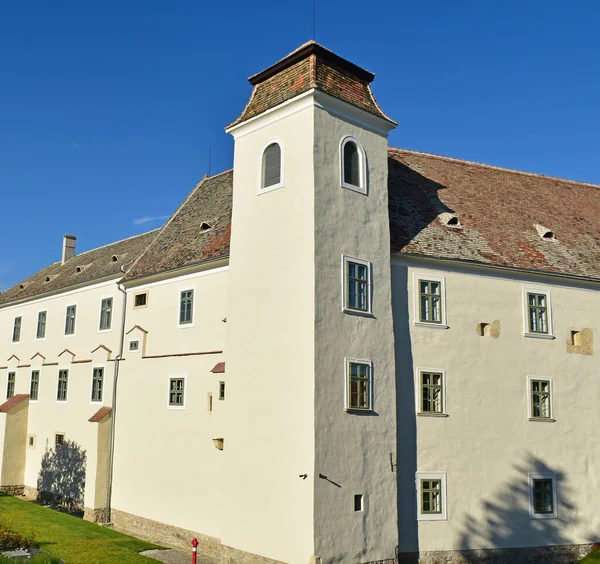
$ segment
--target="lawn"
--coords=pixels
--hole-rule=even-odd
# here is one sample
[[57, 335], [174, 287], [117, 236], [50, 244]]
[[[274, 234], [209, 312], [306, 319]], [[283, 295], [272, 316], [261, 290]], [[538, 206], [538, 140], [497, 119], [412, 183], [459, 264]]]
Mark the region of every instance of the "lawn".
[[116, 564], [150, 564], [156, 561], [138, 554], [138, 552], [159, 547], [69, 515], [0, 493], [0, 524], [10, 530], [24, 534], [32, 533], [42, 550], [60, 558], [69, 564]]
[[600, 549], [597, 549], [590, 553], [587, 557], [580, 561], [580, 564], [600, 564]]

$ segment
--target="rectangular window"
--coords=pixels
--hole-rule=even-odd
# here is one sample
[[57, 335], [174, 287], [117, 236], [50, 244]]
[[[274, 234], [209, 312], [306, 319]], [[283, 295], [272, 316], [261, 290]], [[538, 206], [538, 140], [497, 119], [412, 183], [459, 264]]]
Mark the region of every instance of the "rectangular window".
[[28, 435], [27, 440], [27, 447], [32, 449], [35, 448], [36, 442], [36, 436], [34, 435]]
[[531, 518], [542, 519], [557, 518], [557, 503], [556, 492], [555, 475], [550, 473], [548, 474], [532, 474], [529, 474], [530, 504], [530, 514]]
[[417, 473], [416, 480], [418, 500], [418, 520], [444, 520], [447, 518], [446, 497], [446, 474], [437, 472], [435, 473]]
[[421, 371], [420, 374], [420, 381], [421, 399], [419, 409], [421, 413], [436, 413], [441, 414], [445, 413], [444, 374], [440, 372]]
[[419, 294], [419, 321], [429, 323], [442, 323], [442, 305], [441, 283], [438, 281], [424, 280], [418, 280]]
[[30, 393], [30, 401], [37, 401], [39, 393], [39, 376], [40, 372], [36, 370], [31, 372]]
[[65, 434], [63, 433], [56, 433], [55, 436], [55, 447], [58, 447], [64, 444], [65, 440]]
[[219, 394], [218, 399], [220, 400], [224, 400], [225, 398], [225, 383], [224, 381], [220, 381], [219, 384]]
[[192, 323], [193, 319], [193, 298], [194, 290], [186, 290], [181, 292], [180, 297], [180, 306], [179, 325], [188, 324]]
[[41, 339], [45, 338], [46, 328], [46, 323], [47, 311], [42, 311], [38, 313], [38, 318], [36, 334], [36, 339]]
[[346, 409], [351, 410], [372, 410], [372, 365], [370, 361], [365, 361], [350, 359], [346, 359], [346, 376], [347, 380], [346, 385]]
[[371, 272], [371, 267], [369, 262], [359, 259], [343, 256], [343, 281], [344, 279], [343, 294], [344, 297], [343, 306], [344, 311], [353, 312], [371, 313], [371, 287], [370, 280]]
[[101, 301], [100, 321], [99, 330], [110, 330], [112, 321], [112, 314], [113, 298], [106, 298]]
[[101, 402], [103, 394], [103, 368], [99, 367], [93, 369], [92, 388], [91, 402]]
[[531, 333], [537, 333], [548, 334], [549, 330], [548, 323], [548, 317], [547, 298], [546, 294], [538, 294], [527, 292], [528, 315], [529, 331]]
[[139, 340], [131, 340], [129, 343], [129, 351], [132, 352], [138, 352], [139, 350]]
[[138, 308], [145, 307], [147, 304], [147, 294], [145, 291], [144, 293], [140, 293], [135, 295], [134, 300], [134, 308]]
[[16, 373], [14, 372], [8, 372], [7, 383], [7, 387], [6, 398], [7, 400], [13, 397], [15, 393], [15, 389]]
[[63, 370], [59, 370], [58, 377], [57, 397], [57, 401], [67, 401], [68, 377], [68, 370], [64, 369]]
[[535, 419], [548, 419], [552, 418], [552, 389], [551, 380], [547, 379], [542, 379], [534, 377], [529, 377], [530, 407], [530, 418]]
[[76, 305], [72, 305], [67, 307], [66, 312], [65, 331], [65, 335], [71, 335], [75, 333], [76, 311]]
[[184, 407], [185, 379], [180, 377], [173, 377], [169, 379], [169, 406], [174, 407]]
[[363, 511], [363, 495], [361, 494], [355, 494], [354, 497], [354, 510], [355, 512], [359, 512]]
[[21, 333], [22, 317], [16, 317], [14, 320], [12, 339], [13, 342], [19, 342]]

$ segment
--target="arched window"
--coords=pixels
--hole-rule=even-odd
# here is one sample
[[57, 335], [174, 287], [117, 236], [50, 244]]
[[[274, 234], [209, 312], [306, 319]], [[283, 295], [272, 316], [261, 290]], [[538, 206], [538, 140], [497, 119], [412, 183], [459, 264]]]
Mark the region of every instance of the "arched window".
[[342, 141], [340, 149], [341, 165], [341, 186], [347, 188], [367, 194], [366, 179], [365, 152], [355, 139], [351, 137], [347, 137]]
[[262, 173], [262, 181], [261, 186], [263, 189], [279, 185], [282, 181], [281, 177], [282, 175], [281, 148], [278, 143], [271, 143], [266, 148], [263, 154]]

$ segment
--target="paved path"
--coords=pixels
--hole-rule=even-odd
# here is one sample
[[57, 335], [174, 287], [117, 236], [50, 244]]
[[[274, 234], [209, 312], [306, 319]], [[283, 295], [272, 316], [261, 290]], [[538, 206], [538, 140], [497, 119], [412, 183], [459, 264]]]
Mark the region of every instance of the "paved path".
[[[156, 550], [143, 551], [141, 554], [149, 557], [166, 564], [191, 564], [191, 551], [184, 551], [172, 549]], [[197, 560], [197, 564], [217, 564], [216, 560], [210, 557], [198, 553]]]

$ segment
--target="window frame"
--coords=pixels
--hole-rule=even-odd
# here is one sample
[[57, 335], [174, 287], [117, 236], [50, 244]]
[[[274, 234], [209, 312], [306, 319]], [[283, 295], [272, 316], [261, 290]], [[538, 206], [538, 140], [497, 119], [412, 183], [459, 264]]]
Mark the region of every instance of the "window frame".
[[[416, 412], [418, 416], [433, 417], [447, 417], [447, 397], [446, 374], [446, 370], [439, 368], [417, 367], [416, 366], [415, 373], [416, 405]], [[422, 410], [423, 391], [422, 378], [422, 374], [432, 374], [441, 375], [442, 401], [442, 412], [430, 412]]]
[[[365, 195], [368, 195], [368, 186], [367, 163], [366, 153], [362, 145], [357, 138], [351, 135], [347, 135], [341, 139], [339, 147], [339, 163], [340, 187], [346, 189]], [[356, 186], [345, 182], [344, 171], [344, 151], [345, 145], [349, 142], [354, 142], [357, 148], [359, 157], [359, 179], [360, 185]]]
[[[342, 270], [341, 274], [342, 294], [342, 311], [345, 313], [366, 316], [373, 316], [372, 309], [372, 262], [347, 255], [342, 255]], [[353, 308], [348, 305], [349, 294], [348, 287], [348, 269], [350, 262], [367, 268], [367, 278], [366, 282], [367, 286], [367, 309], [365, 310]]]
[[[39, 400], [40, 376], [41, 371], [38, 369], [33, 369], [30, 373], [30, 380], [29, 399], [30, 403], [37, 403]], [[33, 396], [33, 392], [34, 376], [37, 372], [36, 390], [35, 399]]]
[[[178, 328], [185, 328], [194, 327], [195, 323], [196, 316], [195, 312], [196, 306], [196, 289], [194, 285], [190, 287], [182, 287], [178, 290], [177, 325]], [[192, 294], [191, 320], [188, 322], [181, 322], [181, 314], [182, 294], [185, 292], [190, 292], [191, 290]]]
[[[551, 422], [555, 422], [554, 413], [553, 398], [554, 400], [553, 383], [552, 378], [541, 376], [528, 375], [527, 380], [527, 412], [529, 421]], [[548, 417], [533, 416], [533, 395], [534, 393], [532, 389], [533, 382], [548, 382], [549, 386], [549, 407], [550, 413]]]
[[[523, 287], [522, 291], [523, 313], [524, 317], [523, 322], [524, 337], [543, 339], [555, 339], [553, 328], [551, 300], [551, 293], [549, 289], [543, 289], [531, 287]], [[529, 307], [528, 298], [529, 294], [544, 295], [546, 298], [546, 314], [547, 332], [532, 332], [529, 323]]]
[[12, 340], [12, 344], [20, 343], [21, 337], [23, 317], [22, 314], [14, 317], [13, 325]]
[[[448, 329], [446, 309], [446, 298], [445, 277], [419, 272], [413, 273], [413, 306], [414, 310], [413, 315], [414, 325], [432, 328], [444, 329]], [[432, 282], [436, 282], [440, 284], [441, 309], [440, 307], [441, 318], [440, 322], [430, 321], [421, 321], [420, 316], [420, 281]]]
[[225, 390], [226, 386], [225, 385], [225, 381], [219, 381], [219, 385], [218, 400], [222, 401], [225, 400]]
[[[149, 292], [148, 291], [144, 291], [142, 292], [138, 292], [134, 294], [133, 305], [133, 309], [140, 309], [147, 308], [148, 306], [149, 296]], [[136, 298], [141, 295], [145, 295], [146, 296], [146, 300], [145, 304], [141, 305], [136, 305]]]
[[[557, 488], [556, 477], [554, 473], [528, 473], [529, 493], [529, 501], [530, 519], [555, 519], [558, 517], [557, 504]], [[552, 486], [552, 493], [553, 511], [550, 513], [536, 513], [535, 510], [534, 487], [534, 480], [551, 480]]]
[[[139, 338], [134, 338], [136, 339], [130, 339], [128, 342], [128, 352], [134, 354], [140, 353], [141, 349], [141, 343]], [[132, 349], [131, 347], [132, 343], [137, 343], [137, 347], [136, 349]]]
[[[69, 373], [69, 368], [65, 367], [59, 367], [57, 377], [57, 384], [56, 403], [60, 404], [64, 404], [68, 402], [68, 395]], [[61, 372], [66, 372], [65, 396], [64, 399], [59, 399], [60, 386], [61, 378]]]
[[[114, 294], [109, 296], [105, 296], [100, 299], [99, 319], [98, 326], [98, 333], [104, 333], [111, 332], [113, 324], [115, 307], [114, 309]], [[109, 316], [108, 321], [108, 327], [103, 328], [102, 324], [103, 320], [103, 305], [106, 300], [110, 300]]]
[[[42, 341], [46, 339], [47, 321], [47, 315], [49, 311], [45, 310], [38, 311], [38, 315], [36, 329], [36, 341]], [[44, 313], [43, 330], [43, 334], [40, 338], [40, 323], [41, 319], [40, 316]]]
[[[285, 187], [285, 157], [284, 146], [280, 138], [271, 138], [261, 148], [259, 160], [258, 172], [257, 195], [261, 195]], [[264, 173], [266, 151], [272, 144], [277, 144], [280, 149], [280, 182], [268, 187], [263, 187]]]
[[[64, 432], [55, 432], [55, 441], [54, 446], [55, 450], [58, 446], [63, 446], [66, 440], [66, 433]], [[56, 440], [59, 436], [62, 437], [61, 441], [60, 443]]]
[[[105, 365], [93, 365], [92, 368], [91, 384], [90, 393], [90, 404], [101, 404], [104, 398], [105, 384], [106, 380], [105, 375], [106, 369]], [[96, 380], [95, 375], [97, 370], [102, 370], [102, 376], [100, 388], [100, 399], [94, 399], [94, 384]]]
[[7, 371], [6, 390], [6, 400], [10, 400], [15, 395], [16, 381], [16, 371]]
[[[344, 400], [344, 411], [351, 413], [372, 413], [374, 410], [374, 393], [373, 361], [366, 359], [361, 359], [346, 357], [344, 359], [345, 389]], [[368, 378], [368, 407], [354, 407], [350, 406], [350, 402], [351, 398], [350, 393], [350, 364], [359, 364], [367, 366]]]
[[[173, 374], [168, 374], [167, 381], [167, 410], [185, 410], [187, 405], [187, 395], [188, 391], [187, 386], [187, 374]], [[183, 380], [183, 390], [182, 399], [183, 401], [181, 405], [175, 404], [170, 404], [171, 386], [171, 380]]]
[[[417, 497], [417, 520], [420, 521], [447, 520], [448, 516], [447, 497], [447, 472], [417, 472], [415, 482]], [[424, 513], [422, 510], [422, 484], [424, 480], [439, 480], [441, 484], [441, 511], [438, 513]]]
[[[77, 311], [77, 303], [74, 304], [66, 305], [65, 314], [64, 337], [71, 337], [75, 336], [76, 331]], [[69, 317], [68, 318], [70, 308], [74, 308], [73, 319], [73, 323], [72, 332], [67, 332], [68, 327], [68, 323]]]

